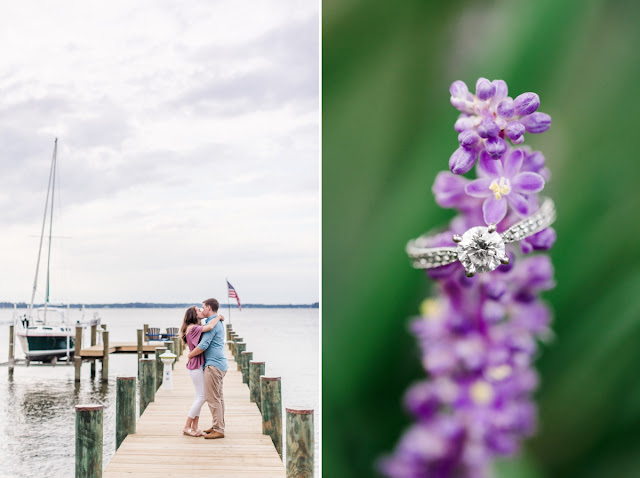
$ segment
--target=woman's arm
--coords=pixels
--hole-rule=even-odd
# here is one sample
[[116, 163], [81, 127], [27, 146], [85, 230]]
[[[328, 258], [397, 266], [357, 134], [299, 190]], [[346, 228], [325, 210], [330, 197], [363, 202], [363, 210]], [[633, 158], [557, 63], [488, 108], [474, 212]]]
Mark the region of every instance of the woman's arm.
[[218, 314], [215, 318], [210, 321], [207, 325], [203, 326], [202, 331], [202, 333], [207, 332], [212, 330], [219, 321], [223, 321], [225, 317], [220, 314]]

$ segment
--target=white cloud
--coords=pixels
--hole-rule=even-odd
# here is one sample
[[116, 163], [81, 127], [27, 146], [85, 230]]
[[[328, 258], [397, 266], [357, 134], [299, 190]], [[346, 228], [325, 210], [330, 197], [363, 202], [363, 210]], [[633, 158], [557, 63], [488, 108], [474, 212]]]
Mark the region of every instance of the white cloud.
[[229, 277], [245, 302], [309, 302], [318, 300], [319, 243], [318, 4], [314, 1], [254, 1], [240, 2], [117, 2], [13, 3], [0, 16], [0, 205], [1, 249], [0, 300], [28, 300], [33, 275], [43, 210], [53, 138], [59, 136], [59, 209], [55, 213], [54, 234], [72, 237], [54, 241], [52, 298], [77, 302], [138, 301], [197, 301], [213, 294], [224, 300], [224, 277]]

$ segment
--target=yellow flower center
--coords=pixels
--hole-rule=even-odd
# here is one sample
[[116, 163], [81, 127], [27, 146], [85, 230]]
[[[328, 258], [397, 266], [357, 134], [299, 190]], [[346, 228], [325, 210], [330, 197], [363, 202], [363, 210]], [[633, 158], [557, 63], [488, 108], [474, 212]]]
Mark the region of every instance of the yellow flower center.
[[494, 394], [493, 388], [486, 382], [481, 380], [477, 380], [470, 388], [470, 395], [473, 400], [476, 404], [483, 405], [490, 403], [493, 398]]
[[500, 381], [506, 378], [510, 375], [512, 371], [511, 366], [507, 365], [508, 364], [504, 364], [498, 366], [492, 367], [487, 370], [487, 377], [491, 379], [496, 381]]
[[501, 177], [500, 180], [495, 180], [491, 183], [489, 187], [494, 193], [496, 199], [500, 200], [503, 195], [507, 195], [510, 193], [511, 189], [510, 185], [509, 180], [504, 177]]
[[431, 298], [427, 298], [421, 303], [420, 308], [420, 312], [422, 316], [426, 319], [431, 320], [435, 319], [439, 317], [442, 310], [442, 306], [438, 300]]

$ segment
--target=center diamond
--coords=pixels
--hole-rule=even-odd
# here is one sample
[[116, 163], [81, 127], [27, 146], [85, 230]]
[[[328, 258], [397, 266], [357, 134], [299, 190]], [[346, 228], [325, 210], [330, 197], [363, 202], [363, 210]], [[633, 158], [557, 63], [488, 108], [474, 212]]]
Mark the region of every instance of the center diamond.
[[504, 241], [496, 231], [490, 233], [488, 228], [479, 226], [470, 229], [463, 234], [461, 240], [458, 244], [457, 250], [458, 258], [465, 268], [468, 276], [472, 275], [478, 272], [487, 272], [492, 271], [498, 267], [502, 262], [507, 260]]

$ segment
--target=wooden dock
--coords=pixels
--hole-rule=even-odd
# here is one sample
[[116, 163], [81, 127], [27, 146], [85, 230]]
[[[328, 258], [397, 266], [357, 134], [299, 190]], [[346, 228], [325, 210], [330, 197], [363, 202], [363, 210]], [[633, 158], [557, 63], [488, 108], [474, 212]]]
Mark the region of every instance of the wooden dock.
[[[224, 380], [225, 418], [225, 438], [208, 440], [183, 435], [182, 431], [194, 396], [193, 386], [186, 369], [187, 351], [176, 364], [173, 373], [173, 391], [159, 389], [156, 393], [154, 402], [149, 404], [137, 423], [136, 433], [126, 437], [109, 463], [103, 475], [105, 478], [128, 477], [184, 477], [194, 473], [226, 478], [244, 477], [285, 478], [285, 468], [269, 436], [262, 434], [262, 417], [255, 403], [250, 402], [248, 386], [242, 382], [242, 377], [231, 354], [227, 349], [229, 368]], [[206, 402], [202, 408], [199, 427], [204, 430], [211, 425], [211, 416]]]
[[[121, 343], [117, 343], [109, 344], [109, 354], [118, 353], [137, 353], [138, 349], [137, 343], [131, 342], [123, 342]], [[104, 346], [101, 344], [97, 345], [94, 345], [87, 348], [82, 348], [80, 352], [80, 357], [87, 358], [102, 358], [104, 355]], [[163, 347], [162, 343], [158, 342], [144, 342], [142, 347], [143, 353], [150, 354], [155, 354], [155, 347]]]

